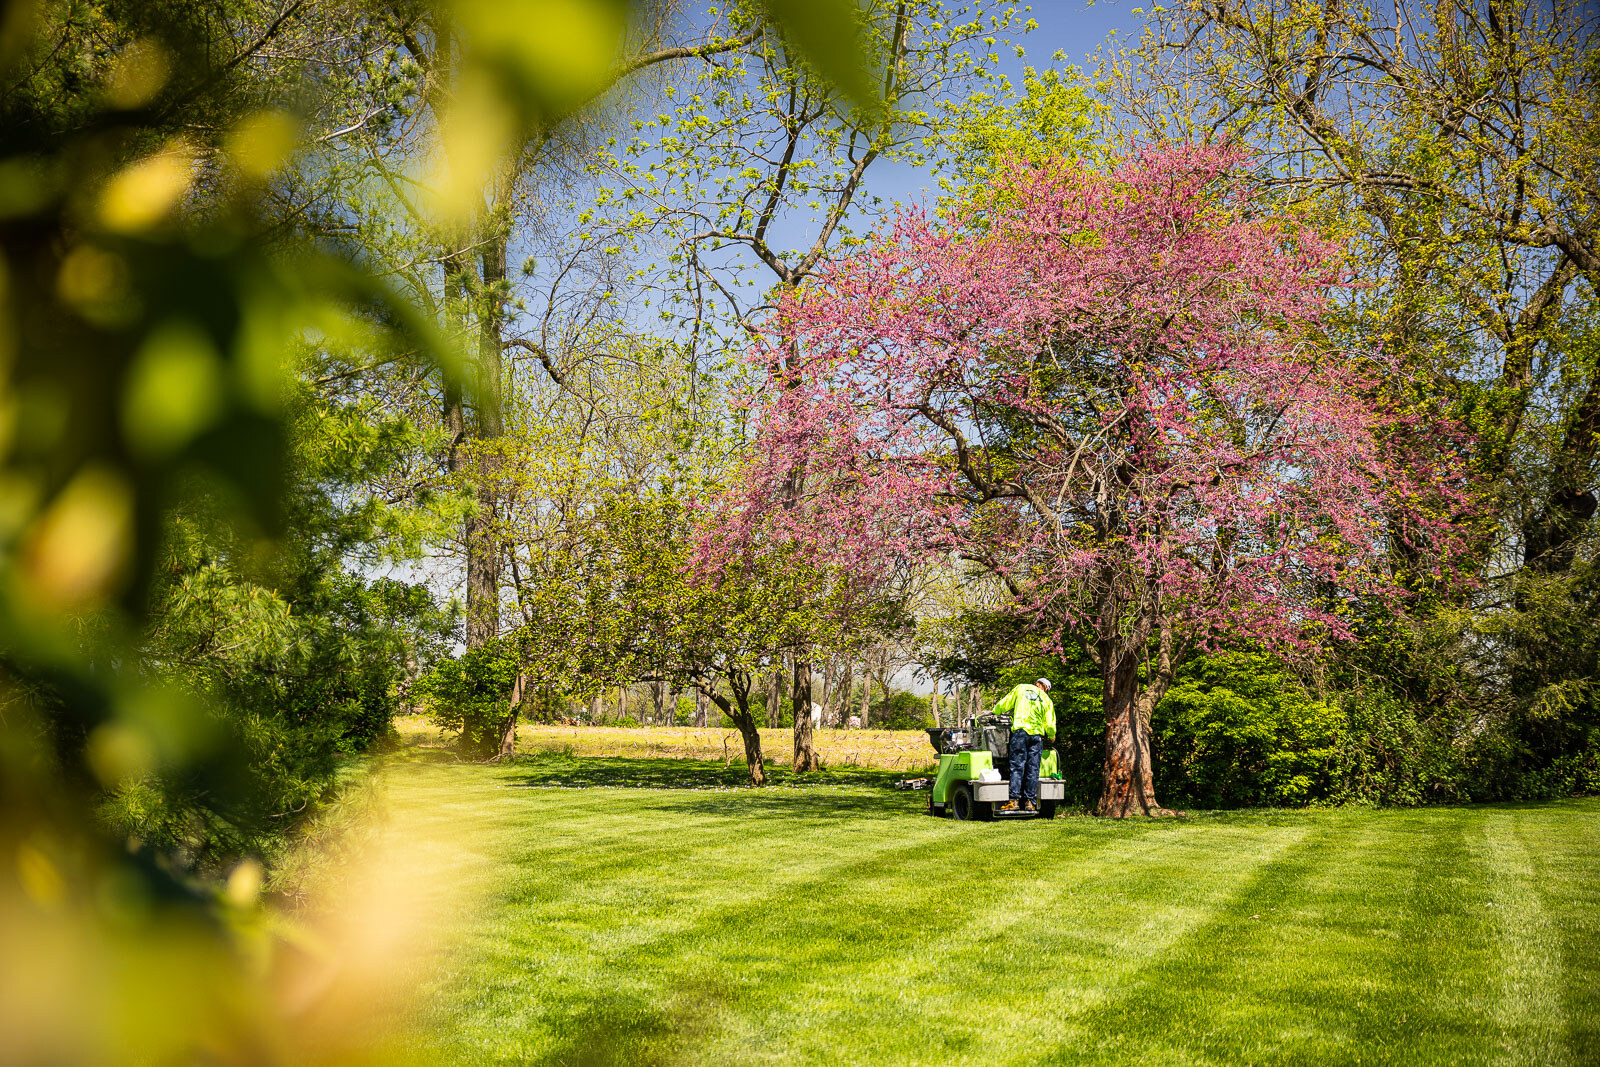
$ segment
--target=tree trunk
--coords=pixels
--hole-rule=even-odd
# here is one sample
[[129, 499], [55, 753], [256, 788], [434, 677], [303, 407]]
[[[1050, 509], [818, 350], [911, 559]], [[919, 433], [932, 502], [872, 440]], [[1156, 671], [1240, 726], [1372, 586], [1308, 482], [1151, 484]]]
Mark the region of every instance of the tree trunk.
[[467, 560], [466, 646], [479, 647], [499, 636], [499, 595], [501, 564], [498, 528], [498, 480], [501, 462], [493, 448], [503, 435], [501, 327], [504, 315], [502, 290], [506, 279], [506, 234], [498, 231], [483, 244], [479, 258], [479, 286], [475, 309], [478, 319], [478, 356], [475, 368], [476, 434], [481, 449], [474, 458], [476, 508], [465, 524]]
[[735, 722], [741, 733], [744, 746], [750, 785], [759, 787], [766, 785], [761, 739], [758, 726], [751, 714], [747, 711], [733, 717]]
[[825, 726], [830, 722], [831, 710], [836, 694], [836, 660], [832, 657], [828, 657], [824, 662], [821, 685], [821, 693], [813, 698], [822, 708], [821, 725]]
[[497, 758], [502, 759], [510, 758], [514, 753], [516, 725], [518, 721], [526, 682], [525, 676], [519, 671], [510, 695], [507, 718], [502, 729]]
[[767, 727], [773, 727], [777, 721], [777, 709], [781, 696], [781, 668], [775, 668], [768, 680], [765, 695], [765, 708], [764, 715]]
[[1572, 568], [1582, 537], [1600, 507], [1590, 474], [1596, 452], [1600, 450], [1600, 376], [1596, 376], [1572, 414], [1552, 463], [1550, 486], [1540, 511], [1523, 525], [1525, 566], [1541, 574], [1564, 574]]
[[1172, 815], [1155, 800], [1150, 753], [1150, 719], [1152, 709], [1165, 690], [1167, 678], [1152, 679], [1152, 687], [1141, 695], [1138, 684], [1138, 660], [1131, 650], [1105, 648], [1102, 654], [1103, 704], [1107, 723], [1102, 792], [1096, 811], [1097, 815], [1119, 818], [1135, 815]]
[[704, 694], [697, 686], [694, 690], [694, 725], [698, 728], [704, 728], [707, 724], [707, 717]]
[[628, 713], [628, 691], [626, 686], [619, 686], [618, 697], [618, 722], [626, 718]]
[[843, 676], [838, 685], [835, 699], [834, 722], [835, 726], [844, 726], [849, 716], [851, 701], [853, 694], [853, 662], [847, 658], [842, 663]]
[[811, 707], [812, 703], [812, 670], [808, 656], [803, 653], [794, 656], [792, 701], [793, 715], [793, 770], [798, 773], [821, 769], [814, 747]]
[[743, 740], [749, 778], [751, 786], [764, 786], [766, 781], [760, 734], [758, 725], [748, 706], [748, 689], [741, 690], [738, 685], [729, 685], [733, 689], [736, 705], [713, 689], [705, 691], [707, 696], [734, 722]]
[[870, 696], [871, 676], [869, 671], [864, 669], [862, 678], [863, 690], [859, 716], [861, 728], [867, 728], [870, 724]]

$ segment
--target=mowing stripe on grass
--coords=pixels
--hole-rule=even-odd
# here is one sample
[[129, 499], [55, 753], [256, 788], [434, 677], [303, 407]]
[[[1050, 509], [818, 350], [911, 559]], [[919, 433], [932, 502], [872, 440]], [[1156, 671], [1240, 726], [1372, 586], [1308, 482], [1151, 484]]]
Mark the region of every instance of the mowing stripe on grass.
[[[1535, 874], [1531, 883], [1544, 910], [1552, 917], [1548, 927], [1558, 935], [1557, 950], [1544, 953], [1542, 964], [1551, 970], [1562, 994], [1565, 1043], [1571, 1063], [1600, 1063], [1600, 820], [1586, 801], [1559, 805], [1505, 806], [1515, 817], [1516, 833], [1532, 863]], [[1574, 817], [1577, 811], [1590, 811], [1589, 818]]]
[[[473, 906], [441, 917], [440, 928], [466, 932], [425, 984], [419, 1054], [433, 1062], [604, 1063], [1010, 1063], [1597, 1062], [1600, 903], [1596, 851], [1600, 804], [1397, 812], [1238, 813], [1159, 822], [1058, 821], [960, 825], [919, 815], [922, 798], [854, 784], [732, 792], [689, 789], [531, 788], [507, 785], [540, 769], [417, 765], [395, 779], [393, 835], [451, 833], [447, 843], [429, 845], [430, 861], [481, 891]], [[698, 771], [674, 767], [660, 781], [695, 781]], [[649, 768], [631, 760], [626, 773], [649, 780]], [[588, 781], [605, 781], [605, 770], [584, 764]]]
[[1497, 930], [1497, 965], [1493, 972], [1497, 994], [1493, 1017], [1499, 1030], [1500, 1062], [1559, 1065], [1572, 1062], [1565, 1044], [1565, 1007], [1557, 981], [1560, 971], [1550, 963], [1559, 956], [1562, 939], [1553, 927], [1538, 890], [1533, 864], [1518, 832], [1516, 812], [1491, 812], [1483, 821], [1482, 834], [1491, 875], [1487, 894]]
[[[1065, 1021], [1111, 996], [1120, 984], [1209, 913], [1212, 900], [1290, 842], [1234, 834], [1225, 873], [1169, 908], [1151, 906], [1169, 895], [1171, 877], [1198, 843], [1185, 833], [1129, 825], [1120, 840], [1099, 837], [1086, 843], [1071, 823], [1060, 822], [1034, 841], [1035, 850], [985, 865], [983, 907], [954, 929], [923, 932], [904, 955], [890, 955], [866, 972], [865, 985], [876, 992], [859, 1013], [882, 1023], [852, 1029], [852, 1048], [864, 1053], [863, 1063], [915, 1033], [926, 1053], [911, 1062], [937, 1062], [947, 1055], [992, 1048], [1037, 1049], [1059, 1038]], [[811, 1026], [808, 1034], [822, 1044], [801, 1044], [792, 1049], [796, 1062], [824, 1062], [838, 1053], [822, 1028]], [[824, 1001], [830, 982], [819, 978], [806, 990]], [[917, 990], [915, 1015], [906, 1015], [904, 990]], [[973, 1013], [974, 990], [987, 1002], [983, 1013]], [[950, 938], [971, 950], [949, 953]]]

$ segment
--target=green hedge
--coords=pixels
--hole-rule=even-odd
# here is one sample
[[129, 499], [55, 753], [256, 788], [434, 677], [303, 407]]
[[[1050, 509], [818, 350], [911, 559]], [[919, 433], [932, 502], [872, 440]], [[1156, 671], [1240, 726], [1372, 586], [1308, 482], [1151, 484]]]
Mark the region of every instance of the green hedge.
[[[1159, 800], [1180, 807], [1225, 808], [1342, 803], [1405, 805], [1448, 802], [1542, 799], [1600, 793], [1600, 720], [1586, 707], [1570, 710], [1558, 725], [1515, 719], [1481, 721], [1459, 712], [1421, 707], [1382, 690], [1362, 690], [1318, 696], [1274, 657], [1235, 650], [1197, 658], [1186, 665], [1152, 716], [1152, 764]], [[1057, 715], [1057, 745], [1070, 796], [1089, 807], [1101, 789], [1105, 730], [1099, 677], [1085, 660], [1040, 658], [1000, 671], [986, 695], [990, 705], [1017, 683], [1048, 676]]]

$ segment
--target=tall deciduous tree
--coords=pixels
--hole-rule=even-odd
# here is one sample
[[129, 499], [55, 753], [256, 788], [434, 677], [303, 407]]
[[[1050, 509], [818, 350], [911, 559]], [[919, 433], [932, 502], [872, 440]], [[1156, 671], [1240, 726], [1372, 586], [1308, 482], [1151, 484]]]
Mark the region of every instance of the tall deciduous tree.
[[[1352, 267], [1366, 284], [1341, 297], [1343, 330], [1377, 337], [1417, 371], [1408, 401], [1419, 409], [1453, 410], [1473, 426], [1499, 524], [1496, 537], [1482, 541], [1478, 565], [1487, 579], [1470, 609], [1384, 649], [1385, 672], [1400, 689], [1445, 691], [1481, 724], [1509, 715], [1528, 718], [1527, 733], [1539, 736], [1572, 707], [1575, 678], [1549, 638], [1585, 606], [1600, 539], [1595, 516], [1600, 474], [1600, 379], [1586, 343], [1600, 280], [1600, 103], [1600, 18], [1592, 6], [1570, 0], [1456, 0], [1376, 6], [1255, 0], [1187, 0], [1154, 8], [1142, 41], [1101, 72], [1133, 135], [1229, 139], [1255, 149], [1260, 176], [1297, 210], [1322, 216], [1345, 233]], [[1447, 667], [1427, 646], [1454, 647]], [[1495, 649], [1485, 670], [1483, 648]]]
[[[1395, 414], [1373, 400], [1375, 379], [1390, 368], [1374, 356], [1329, 351], [1321, 335], [1328, 288], [1339, 280], [1331, 250], [1314, 236], [1268, 218], [1248, 187], [1227, 177], [1244, 160], [1228, 150], [1183, 147], [1126, 158], [1107, 174], [1063, 163], [1009, 170], [981, 220], [907, 213], [867, 251], [839, 263], [780, 306], [758, 358], [786, 388], [769, 391], [763, 452], [732, 515], [735, 532], [754, 522], [839, 567], [872, 570], [903, 554], [955, 548], [997, 574], [1035, 621], [1078, 636], [1101, 674], [1107, 733], [1100, 814], [1157, 813], [1149, 753], [1149, 718], [1185, 656], [1229, 637], [1288, 649], [1351, 636], [1349, 600], [1369, 597], [1398, 608], [1403, 594], [1389, 566], [1395, 537], [1439, 575], [1460, 542], [1451, 524], [1463, 506], [1461, 478], [1451, 465], [1397, 464], [1384, 443]], [[785, 501], [787, 472], [802, 463], [809, 472], [803, 501]]]
[[1356, 295], [1371, 328], [1436, 374], [1435, 384], [1458, 383], [1495, 472], [1510, 466], [1547, 390], [1571, 369], [1586, 382], [1553, 417], [1560, 424], [1544, 476], [1522, 473], [1538, 498], [1519, 501], [1519, 487], [1508, 485], [1502, 504], [1526, 564], [1546, 574], [1571, 565], [1571, 546], [1595, 512], [1594, 466], [1600, 443], [1600, 378], [1573, 364], [1563, 315], [1600, 283], [1600, 166], [1591, 147], [1600, 124], [1600, 69], [1593, 60], [1600, 19], [1582, 4], [1492, 0], [1425, 5], [1401, 2], [1389, 8], [1199, 0], [1157, 8], [1138, 52], [1108, 73], [1119, 102], [1145, 129], [1167, 135], [1232, 137], [1258, 149], [1266, 182], [1346, 221], [1363, 278], [1375, 286]]
[[[718, 356], [730, 342], [738, 344], [772, 300], [806, 282], [826, 256], [856, 239], [862, 219], [873, 221], [882, 208], [871, 192], [869, 173], [877, 163], [923, 166], [943, 153], [960, 155], [971, 147], [958, 139], [952, 154], [946, 139], [965, 127], [951, 119], [952, 103], [994, 87], [996, 35], [1022, 28], [1015, 9], [1002, 4], [952, 5], [939, 0], [871, 0], [853, 10], [876, 100], [840, 96], [794, 34], [761, 34], [745, 48], [708, 62], [689, 80], [669, 85], [661, 112], [636, 121], [637, 136], [600, 157], [596, 167], [608, 185], [585, 219], [606, 242], [648, 238], [668, 242], [667, 271], [651, 280], [663, 297], [662, 317], [683, 326], [691, 353]], [[800, 772], [818, 767], [809, 717], [813, 656], [797, 645], [789, 687], [794, 715], [794, 768]], [[734, 5], [735, 22], [753, 13], [749, 4]], [[797, 492], [806, 474], [797, 468], [790, 476]]]

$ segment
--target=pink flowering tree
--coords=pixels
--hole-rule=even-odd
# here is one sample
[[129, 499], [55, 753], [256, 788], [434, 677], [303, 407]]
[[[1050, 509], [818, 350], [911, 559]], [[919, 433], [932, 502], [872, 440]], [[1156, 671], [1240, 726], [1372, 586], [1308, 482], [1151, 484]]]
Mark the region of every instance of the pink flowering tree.
[[1387, 366], [1374, 355], [1330, 351], [1321, 324], [1338, 271], [1331, 247], [1271, 216], [1239, 178], [1241, 157], [1228, 149], [1187, 146], [1142, 152], [1101, 173], [1064, 162], [1003, 172], [996, 196], [942, 218], [909, 210], [862, 252], [830, 266], [812, 285], [783, 298], [759, 355], [769, 380], [761, 400], [763, 443], [739, 491], [724, 501], [702, 544], [709, 555], [758, 542], [802, 544], [809, 558], [866, 578], [921, 555], [956, 553], [1004, 579], [1019, 609], [1058, 637], [1079, 639], [1102, 676], [1106, 742], [1101, 815], [1158, 814], [1149, 756], [1149, 719], [1187, 654], [1236, 640], [1286, 652], [1350, 637], [1357, 604], [1399, 610], [1407, 591], [1393, 561], [1404, 557], [1408, 574], [1443, 575], [1455, 550], [1464, 485], [1457, 469], [1388, 454], [1398, 416], [1374, 399]]

